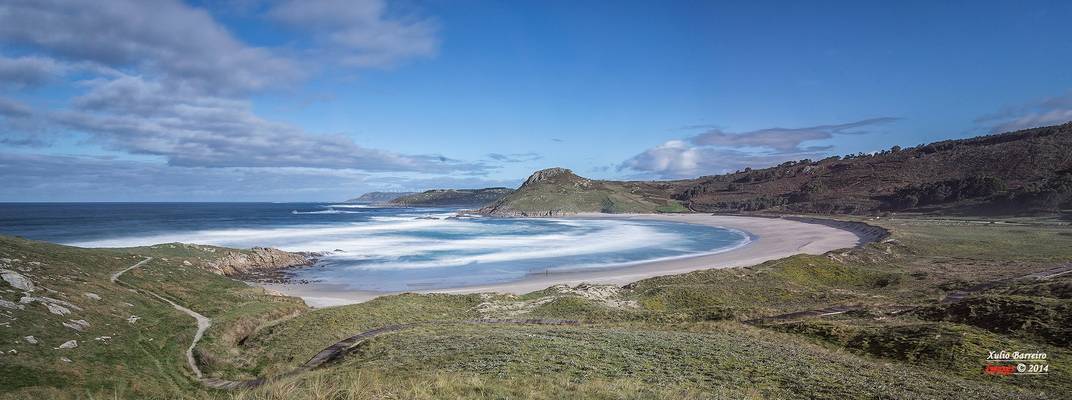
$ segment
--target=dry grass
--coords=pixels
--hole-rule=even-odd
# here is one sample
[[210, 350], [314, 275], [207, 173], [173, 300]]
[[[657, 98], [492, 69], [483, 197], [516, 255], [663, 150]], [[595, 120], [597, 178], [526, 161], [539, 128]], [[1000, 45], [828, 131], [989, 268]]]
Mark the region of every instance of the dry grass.
[[565, 379], [543, 378], [509, 379], [498, 379], [474, 374], [438, 373], [398, 376], [375, 370], [351, 370], [344, 373], [335, 373], [329, 376], [322, 373], [311, 375], [305, 378], [277, 382], [255, 390], [232, 393], [227, 398], [231, 400], [273, 400], [308, 399], [312, 400], [421, 399], [548, 399], [575, 398], [604, 399], [684, 399], [726, 397], [747, 399], [760, 398], [758, 394], [746, 390], [740, 391], [721, 388], [716, 396], [685, 387], [670, 386], [664, 387], [653, 387], [638, 381], [625, 379], [605, 381], [601, 380], [578, 383]]

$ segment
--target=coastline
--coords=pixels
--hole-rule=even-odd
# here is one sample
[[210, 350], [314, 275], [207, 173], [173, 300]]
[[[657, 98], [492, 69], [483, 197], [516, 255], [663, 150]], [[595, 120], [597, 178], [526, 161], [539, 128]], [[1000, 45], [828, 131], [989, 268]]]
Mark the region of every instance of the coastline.
[[[581, 283], [623, 285], [651, 277], [678, 274], [699, 270], [748, 266], [797, 254], [822, 254], [832, 250], [852, 247], [878, 240], [885, 234], [880, 229], [857, 223], [802, 217], [768, 217], [698, 214], [615, 214], [584, 213], [560, 218], [600, 219], [633, 219], [683, 222], [739, 230], [749, 234], [751, 241], [746, 245], [725, 251], [682, 258], [649, 261], [621, 267], [592, 270], [570, 271], [533, 275], [511, 282], [445, 289], [409, 291], [415, 293], [438, 293], [461, 294], [488, 292], [522, 294], [543, 289], [558, 284], [576, 285]], [[251, 283], [287, 295], [303, 298], [311, 306], [317, 308], [364, 302], [379, 297], [403, 292], [380, 292], [349, 290], [344, 284], [314, 283]]]

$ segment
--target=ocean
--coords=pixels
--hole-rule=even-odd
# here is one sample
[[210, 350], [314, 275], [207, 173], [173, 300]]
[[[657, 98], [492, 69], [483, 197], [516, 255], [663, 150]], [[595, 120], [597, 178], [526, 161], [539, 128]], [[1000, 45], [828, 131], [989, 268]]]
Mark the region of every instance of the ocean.
[[514, 281], [531, 274], [545, 274], [571, 270], [620, 267], [642, 262], [720, 252], [747, 244], [750, 239], [746, 232], [699, 225], [670, 222], [608, 219], [456, 217], [458, 210], [446, 208], [396, 208], [351, 204], [321, 203], [0, 203], [0, 233], [82, 247], [129, 247], [171, 242], [197, 243], [240, 248], [259, 246], [324, 254], [315, 266], [294, 270], [292, 278], [344, 285], [354, 290], [391, 291], [442, 289]]

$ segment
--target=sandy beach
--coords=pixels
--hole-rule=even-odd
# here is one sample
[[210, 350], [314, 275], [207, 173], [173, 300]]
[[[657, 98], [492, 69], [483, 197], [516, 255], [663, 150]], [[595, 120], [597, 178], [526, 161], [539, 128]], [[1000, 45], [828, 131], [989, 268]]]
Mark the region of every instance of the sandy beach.
[[[824, 221], [820, 223], [784, 218], [744, 217], [740, 216], [717, 216], [706, 214], [583, 214], [569, 218], [604, 218], [662, 220], [706, 225], [745, 231], [752, 236], [751, 242], [744, 246], [724, 252], [691, 257], [640, 263], [616, 268], [531, 275], [517, 281], [497, 284], [413, 292], [424, 293], [465, 293], [492, 292], [521, 294], [543, 289], [556, 284], [574, 285], [583, 283], [623, 285], [650, 277], [683, 273], [696, 270], [747, 266], [797, 254], [822, 254], [831, 250], [851, 247], [877, 239], [878, 233], [853, 224]], [[289, 295], [303, 298], [312, 307], [323, 307], [361, 302], [392, 293], [348, 290], [345, 285], [325, 283], [288, 284], [258, 284], [263, 287]]]

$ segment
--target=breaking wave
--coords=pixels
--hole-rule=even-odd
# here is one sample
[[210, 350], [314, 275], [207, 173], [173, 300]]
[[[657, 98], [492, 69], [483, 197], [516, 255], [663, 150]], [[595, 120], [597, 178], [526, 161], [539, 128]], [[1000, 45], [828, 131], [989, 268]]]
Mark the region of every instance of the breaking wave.
[[377, 290], [402, 290], [412, 288], [440, 288], [518, 279], [534, 271], [551, 271], [617, 267], [656, 260], [686, 257], [730, 250], [747, 244], [750, 238], [743, 232], [704, 226], [668, 222], [606, 219], [530, 219], [456, 218], [454, 213], [408, 209], [380, 210], [376, 215], [365, 215], [365, 210], [339, 210], [330, 205], [324, 209], [307, 211], [291, 210], [295, 221], [313, 221], [299, 216], [322, 215], [312, 223], [179, 231], [80, 241], [71, 244], [86, 247], [130, 247], [172, 242], [196, 243], [241, 248], [260, 246], [275, 247], [283, 250], [315, 252], [324, 254], [316, 267], [294, 271], [300, 278], [346, 284], [356, 289]]

